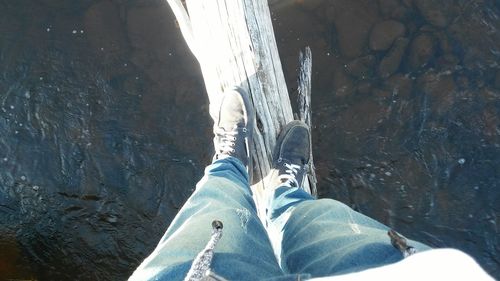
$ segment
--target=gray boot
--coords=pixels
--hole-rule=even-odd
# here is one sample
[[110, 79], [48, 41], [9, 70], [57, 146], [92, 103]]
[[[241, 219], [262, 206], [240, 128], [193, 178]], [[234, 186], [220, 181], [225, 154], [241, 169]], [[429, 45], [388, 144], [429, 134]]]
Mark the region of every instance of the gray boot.
[[248, 95], [242, 88], [238, 87], [224, 92], [216, 114], [214, 117], [214, 146], [215, 150], [214, 161], [226, 157], [231, 156], [239, 159], [246, 167], [250, 178], [252, 173], [252, 164], [250, 151], [252, 138], [254, 114], [252, 104]]
[[277, 141], [273, 155], [273, 167], [270, 182], [273, 188], [280, 186], [298, 187], [302, 188], [305, 180], [310, 160], [310, 132], [309, 128], [304, 122], [295, 120], [286, 125], [283, 129]]

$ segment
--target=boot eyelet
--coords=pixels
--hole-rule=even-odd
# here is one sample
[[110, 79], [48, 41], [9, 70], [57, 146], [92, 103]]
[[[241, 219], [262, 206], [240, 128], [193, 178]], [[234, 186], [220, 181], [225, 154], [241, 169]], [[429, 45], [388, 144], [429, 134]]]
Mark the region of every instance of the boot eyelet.
[[244, 132], [247, 132], [247, 128], [242, 128], [243, 133]]
[[278, 163], [282, 162], [282, 158], [280, 158], [282, 157], [278, 158]]

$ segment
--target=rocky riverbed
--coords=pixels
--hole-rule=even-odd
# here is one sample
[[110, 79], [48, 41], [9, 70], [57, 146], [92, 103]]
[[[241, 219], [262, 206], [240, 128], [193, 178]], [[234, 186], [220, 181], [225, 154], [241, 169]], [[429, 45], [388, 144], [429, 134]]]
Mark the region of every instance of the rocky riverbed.
[[[203, 82], [198, 65], [185, 45], [170, 10], [163, 0], [62, 0], [16, 1], [0, 0], [0, 279], [27, 280], [124, 280], [153, 248], [176, 213], [190, 194], [211, 157], [211, 125]], [[298, 52], [305, 46], [311, 46], [313, 54], [313, 144], [318, 177], [319, 196], [337, 199], [413, 238], [437, 247], [456, 247], [472, 255], [496, 278], [500, 278], [498, 217], [500, 201], [500, 4], [494, 0], [288, 0], [270, 2], [278, 46], [291, 94], [294, 98]]]

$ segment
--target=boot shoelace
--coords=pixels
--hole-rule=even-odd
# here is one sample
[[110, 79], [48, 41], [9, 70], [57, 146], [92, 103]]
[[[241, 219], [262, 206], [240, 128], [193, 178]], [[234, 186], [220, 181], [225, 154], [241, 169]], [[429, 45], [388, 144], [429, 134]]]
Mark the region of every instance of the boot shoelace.
[[[285, 185], [289, 186], [290, 187], [300, 187], [296, 177], [301, 167], [300, 165], [285, 163], [284, 162], [284, 166], [286, 169], [284, 174], [282, 174], [278, 175], [279, 180]], [[282, 158], [277, 161], [282, 162]]]
[[[220, 140], [217, 144], [217, 154], [226, 154], [230, 155], [236, 152], [234, 148], [236, 144], [235, 143], [237, 139], [236, 136], [239, 134], [237, 125], [236, 127], [235, 125], [231, 131], [226, 131], [222, 128], [218, 128], [215, 130], [216, 134], [220, 139]], [[242, 130], [245, 134], [247, 130], [246, 128], [242, 128]]]

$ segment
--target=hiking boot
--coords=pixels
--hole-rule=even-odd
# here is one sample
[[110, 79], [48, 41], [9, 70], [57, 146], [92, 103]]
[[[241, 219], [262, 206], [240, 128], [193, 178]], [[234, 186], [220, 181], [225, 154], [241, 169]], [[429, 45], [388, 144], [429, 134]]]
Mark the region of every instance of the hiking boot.
[[254, 114], [252, 105], [248, 94], [241, 88], [238, 87], [224, 92], [214, 117], [214, 143], [215, 153], [213, 161], [231, 156], [239, 159], [247, 169], [249, 175], [251, 176], [252, 170], [252, 162], [250, 156], [250, 151], [252, 138]]
[[303, 188], [303, 185], [306, 178], [307, 170], [310, 160], [310, 132], [309, 128], [304, 122], [295, 120], [286, 125], [281, 132], [276, 144], [273, 156], [273, 174], [271, 178], [271, 184], [275, 187], [281, 186], [298, 187]]

